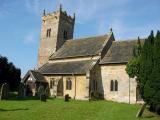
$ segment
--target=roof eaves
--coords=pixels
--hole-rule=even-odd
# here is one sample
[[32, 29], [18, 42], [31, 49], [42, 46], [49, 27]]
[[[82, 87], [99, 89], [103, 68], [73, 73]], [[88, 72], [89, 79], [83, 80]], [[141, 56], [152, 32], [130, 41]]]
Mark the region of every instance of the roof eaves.
[[72, 56], [64, 57], [59, 57], [51, 58], [48, 60], [55, 60], [67, 58], [71, 58], [82, 57], [90, 57], [99, 55], [98, 52], [97, 54], [93, 54], [83, 55]]
[[121, 61], [117, 62], [101, 62], [98, 64], [102, 65], [115, 64], [125, 64], [129, 62], [127, 61]]
[[71, 74], [80, 75], [85, 75], [87, 73], [41, 73], [44, 75], [73, 75]]

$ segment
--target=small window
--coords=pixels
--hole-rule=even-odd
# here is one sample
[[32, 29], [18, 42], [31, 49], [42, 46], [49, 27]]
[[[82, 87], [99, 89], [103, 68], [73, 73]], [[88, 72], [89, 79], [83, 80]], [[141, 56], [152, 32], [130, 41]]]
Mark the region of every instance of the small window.
[[64, 35], [63, 35], [65, 40], [69, 39], [68, 38], [68, 34], [67, 31], [64, 31]]
[[110, 85], [110, 91], [118, 91], [118, 81], [116, 80], [111, 80]]
[[114, 91], [114, 82], [115, 81], [111, 80], [110, 87], [110, 91]]
[[66, 90], [71, 90], [72, 88], [72, 82], [70, 78], [69, 77], [66, 81]]
[[118, 91], [118, 82], [119, 81], [115, 80], [115, 91]]
[[51, 78], [50, 81], [50, 88], [52, 89], [55, 84], [55, 82], [54, 78]]
[[49, 29], [47, 29], [46, 37], [50, 37], [51, 35], [51, 28]]

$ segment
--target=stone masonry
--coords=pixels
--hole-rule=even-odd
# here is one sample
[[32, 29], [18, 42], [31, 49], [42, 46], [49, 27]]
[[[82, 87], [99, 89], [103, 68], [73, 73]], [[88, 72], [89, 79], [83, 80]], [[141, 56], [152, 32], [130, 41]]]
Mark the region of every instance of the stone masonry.
[[73, 37], [74, 26], [75, 18], [75, 14], [74, 17], [69, 16], [64, 10], [63, 12], [61, 6], [60, 9], [57, 11], [53, 13], [45, 14], [45, 12], [43, 16], [42, 17], [42, 25], [41, 29], [40, 42], [38, 58], [38, 68], [45, 64], [48, 60], [50, 55], [57, 51], [63, 44], [66, 41], [64, 40], [72, 39]]

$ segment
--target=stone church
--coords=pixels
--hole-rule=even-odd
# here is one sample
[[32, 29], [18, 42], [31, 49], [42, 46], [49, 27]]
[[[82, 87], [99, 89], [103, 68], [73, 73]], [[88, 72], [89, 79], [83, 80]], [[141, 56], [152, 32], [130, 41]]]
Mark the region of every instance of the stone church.
[[47, 14], [44, 12], [42, 19], [42, 23], [40, 41], [38, 57], [38, 70], [29, 70], [22, 80], [23, 83], [28, 86], [29, 91], [25, 95], [36, 95], [37, 90], [38, 86], [43, 85], [49, 88], [49, 92], [50, 96], [61, 97], [65, 96], [67, 93], [73, 99], [84, 100], [88, 100], [93, 98], [102, 99], [119, 102], [136, 103], [140, 101], [140, 96], [136, 80], [129, 78], [125, 70], [127, 62], [133, 57], [133, 50], [137, 42], [137, 39], [129, 40], [125, 40], [121, 41], [115, 40], [112, 30], [106, 34], [103, 35], [77, 39], [73, 39], [74, 28], [75, 20], [75, 15], [72, 17], [62, 10], [61, 5], [59, 9], [55, 12]]

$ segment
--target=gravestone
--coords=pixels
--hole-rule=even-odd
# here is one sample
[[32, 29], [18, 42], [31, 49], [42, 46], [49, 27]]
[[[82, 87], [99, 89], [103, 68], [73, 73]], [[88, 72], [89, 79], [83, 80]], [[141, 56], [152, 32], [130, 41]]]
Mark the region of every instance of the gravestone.
[[38, 94], [40, 98], [41, 101], [46, 102], [46, 99], [45, 90], [43, 86], [39, 86], [38, 90]]
[[19, 84], [18, 93], [18, 97], [24, 97], [25, 95], [24, 96], [25, 90], [25, 85], [22, 83]]
[[50, 94], [50, 90], [48, 85], [45, 90], [45, 94], [47, 98], [48, 98]]
[[7, 100], [9, 97], [9, 85], [7, 83], [3, 83], [5, 84], [2, 84], [0, 92], [0, 100]]
[[69, 102], [70, 96], [69, 98], [69, 94], [66, 94], [65, 97], [65, 102]]

